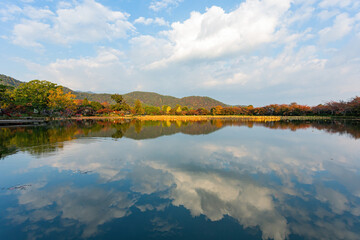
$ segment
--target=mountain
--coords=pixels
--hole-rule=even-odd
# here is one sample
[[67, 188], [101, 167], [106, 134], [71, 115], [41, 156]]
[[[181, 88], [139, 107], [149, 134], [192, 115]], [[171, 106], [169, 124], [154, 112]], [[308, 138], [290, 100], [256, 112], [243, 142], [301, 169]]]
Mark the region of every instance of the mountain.
[[[209, 109], [212, 107], [219, 105], [223, 107], [229, 106], [216, 100], [209, 97], [197, 96], [192, 96], [181, 98], [177, 98], [172, 96], [162, 95], [157, 93], [151, 92], [147, 92], [135, 91], [121, 95], [125, 98], [124, 99], [129, 105], [134, 106], [136, 100], [139, 99], [143, 104], [148, 105], [160, 107], [164, 105], [167, 105], [173, 108], [178, 104], [184, 106], [193, 107], [194, 109], [203, 108]], [[77, 99], [82, 99], [86, 98], [91, 101], [106, 102], [113, 103], [113, 100], [111, 98], [111, 94], [100, 94], [81, 92], [73, 92], [76, 96]]]
[[[177, 98], [172, 96], [162, 95], [157, 93], [151, 92], [147, 92], [135, 91], [121, 95], [125, 98], [124, 99], [129, 105], [134, 106], [136, 100], [139, 99], [144, 105], [148, 105], [160, 107], [164, 105], [167, 105], [173, 108], [178, 104], [184, 106], [193, 107], [194, 109], [203, 108], [209, 109], [212, 107], [219, 105], [223, 107], [229, 106], [216, 100], [209, 97], [197, 96], [192, 96], [181, 98]], [[71, 91], [76, 97], [76, 99], [84, 99], [86, 98], [90, 101], [104, 102], [115, 103], [111, 98], [111, 94], [103, 93], [96, 93], [77, 91], [72, 91], [71, 89], [64, 87], [64, 91], [67, 92]], [[2, 74], [0, 74], [1, 84], [15, 87], [19, 86], [23, 82]]]
[[9, 86], [15, 87], [19, 86], [19, 85], [24, 82], [22, 82], [11, 77], [1, 74], [0, 75], [0, 84], [1, 84]]

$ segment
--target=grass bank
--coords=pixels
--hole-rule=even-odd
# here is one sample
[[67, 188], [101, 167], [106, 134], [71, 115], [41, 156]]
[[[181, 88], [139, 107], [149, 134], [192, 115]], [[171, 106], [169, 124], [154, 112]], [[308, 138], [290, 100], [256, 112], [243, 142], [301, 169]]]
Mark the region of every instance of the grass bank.
[[142, 121], [195, 121], [218, 120], [231, 120], [252, 121], [256, 121], [263, 122], [270, 121], [293, 120], [330, 120], [332, 117], [316, 116], [238, 116], [234, 115], [220, 116], [207, 115], [203, 116], [203, 115], [198, 116], [178, 115], [148, 115], [144, 116], [105, 116], [83, 117], [73, 117], [70, 119], [81, 120], [90, 119], [95, 120], [118, 119], [127, 119], [131, 120], [134, 119]]

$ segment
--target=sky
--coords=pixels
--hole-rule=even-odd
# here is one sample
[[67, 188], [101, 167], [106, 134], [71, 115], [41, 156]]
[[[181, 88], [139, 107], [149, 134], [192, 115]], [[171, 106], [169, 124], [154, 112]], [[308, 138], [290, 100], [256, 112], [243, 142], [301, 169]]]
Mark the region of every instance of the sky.
[[360, 95], [360, 0], [250, 0], [238, 1], [224, 0], [220, 1], [210, 0], [197, 1], [189, 0], [78, 0], [63, 1], [52, 0], [0, 0], [0, 73], [25, 81], [36, 79], [47, 80], [70, 88], [74, 90], [125, 94], [132, 91], [148, 91], [179, 97], [195, 95], [211, 97], [228, 104], [261, 106], [274, 103], [290, 103], [295, 102], [312, 106], [329, 101], [347, 100]]

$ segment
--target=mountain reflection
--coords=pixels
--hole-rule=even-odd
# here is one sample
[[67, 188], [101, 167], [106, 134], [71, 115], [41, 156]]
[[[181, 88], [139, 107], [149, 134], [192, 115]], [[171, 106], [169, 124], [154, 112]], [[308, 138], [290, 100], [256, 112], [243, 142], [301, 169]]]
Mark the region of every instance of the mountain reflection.
[[[14, 199], [17, 205], [6, 207], [6, 219], [14, 225], [27, 225], [22, 230], [30, 238], [49, 238], [54, 233], [68, 232], [79, 238], [105, 238], [105, 234], [114, 230], [113, 222], [119, 227], [135, 219], [142, 224], [137, 231], [148, 231], [152, 234], [137, 236], [165, 239], [185, 231], [184, 223], [191, 219], [205, 218], [202, 224], [221, 222], [230, 217], [246, 230], [260, 231], [260, 236], [253, 239], [309, 239], [358, 239], [360, 232], [360, 183], [359, 140], [347, 137], [357, 128], [345, 122], [340, 128], [338, 123], [298, 123], [206, 122], [197, 123], [137, 122], [105, 122], [63, 122], [56, 126], [1, 129], [3, 135], [1, 146], [14, 147], [19, 150], [4, 154], [3, 165], [13, 159], [21, 152], [28, 153], [25, 165], [10, 173], [28, 180], [23, 183], [31, 186], [24, 190], [3, 190], [0, 196]], [[189, 216], [185, 214], [171, 219], [173, 208], [189, 212]], [[269, 129], [305, 129], [300, 135], [290, 131], [273, 131]], [[217, 131], [226, 126], [247, 126], [243, 128], [234, 127]], [[24, 139], [26, 135], [37, 135], [39, 139], [34, 136]], [[5, 168], [0, 169], [0, 174], [7, 172]], [[346, 133], [346, 136], [328, 133]], [[216, 131], [217, 134], [204, 135]], [[150, 139], [145, 142], [138, 139]], [[55, 154], [46, 154], [58, 150]], [[43, 174], [46, 169], [50, 174]], [[318, 134], [315, 129], [322, 130]], [[212, 228], [206, 228], [210, 233]]]
[[288, 122], [284, 121], [272, 122], [230, 121], [218, 120], [214, 120], [198, 122], [166, 121], [124, 121], [126, 120], [104, 121], [85, 120], [83, 121], [66, 121], [54, 122], [45, 126], [32, 127], [0, 128], [0, 159], [8, 155], [15, 153], [19, 150], [23, 150], [35, 155], [39, 155], [53, 152], [63, 147], [63, 142], [85, 137], [111, 137], [116, 139], [125, 137], [138, 140], [149, 139], [180, 133], [192, 135], [210, 134], [224, 127], [231, 126], [246, 127], [251, 128], [255, 126], [260, 126], [272, 129], [289, 129], [293, 131], [311, 128], [332, 133], [346, 134], [356, 139], [360, 138], [360, 125], [353, 121], [306, 121], [296, 121]]

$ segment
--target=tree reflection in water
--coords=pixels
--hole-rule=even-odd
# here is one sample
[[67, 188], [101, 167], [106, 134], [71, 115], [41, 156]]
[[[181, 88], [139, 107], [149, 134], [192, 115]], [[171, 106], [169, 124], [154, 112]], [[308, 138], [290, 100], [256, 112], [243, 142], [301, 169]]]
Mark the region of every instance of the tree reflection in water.
[[[44, 126], [0, 129], [2, 158], [0, 174], [3, 184], [9, 182], [0, 193], [4, 201], [0, 200], [1, 206], [6, 206], [0, 223], [8, 222], [7, 227], [17, 229], [29, 238], [50, 238], [59, 233], [80, 238], [116, 238], [119, 229], [130, 238], [143, 238], [164, 239], [186, 236], [191, 239], [200, 228], [202, 236], [214, 239], [226, 231], [248, 239], [284, 239], [288, 238], [333, 239], [358, 239], [360, 226], [360, 196], [359, 126], [351, 121], [303, 122], [248, 122], [226, 121], [182, 122], [96, 121], [64, 121]], [[17, 158], [26, 158], [23, 165], [9, 171], [12, 160], [21, 161]], [[23, 179], [23, 188], [11, 179]], [[0, 238], [4, 237], [5, 229], [0, 227]], [[130, 234], [131, 224], [139, 226]], [[293, 132], [301, 129], [305, 130], [297, 134]], [[238, 227], [234, 227], [234, 220]]]
[[192, 135], [209, 134], [222, 128], [229, 126], [247, 127], [260, 126], [272, 129], [288, 129], [292, 131], [311, 128], [327, 132], [333, 134], [346, 134], [356, 139], [360, 138], [360, 125], [356, 122], [348, 120], [338, 121], [331, 120], [323, 121], [288, 121], [266, 122], [238, 121], [212, 120], [208, 121], [194, 122], [164, 121], [138, 121], [112, 120], [104, 121], [85, 120], [81, 121], [64, 121], [54, 122], [46, 126], [28, 127], [14, 127], [10, 128], [4, 127], [0, 128], [0, 158], [2, 158], [15, 153], [19, 150], [28, 152], [34, 155], [40, 155], [44, 153], [54, 152], [58, 149], [63, 147], [63, 142], [85, 137], [105, 137], [120, 138], [124, 137], [138, 140], [155, 138], [178, 133], [182, 133]]

